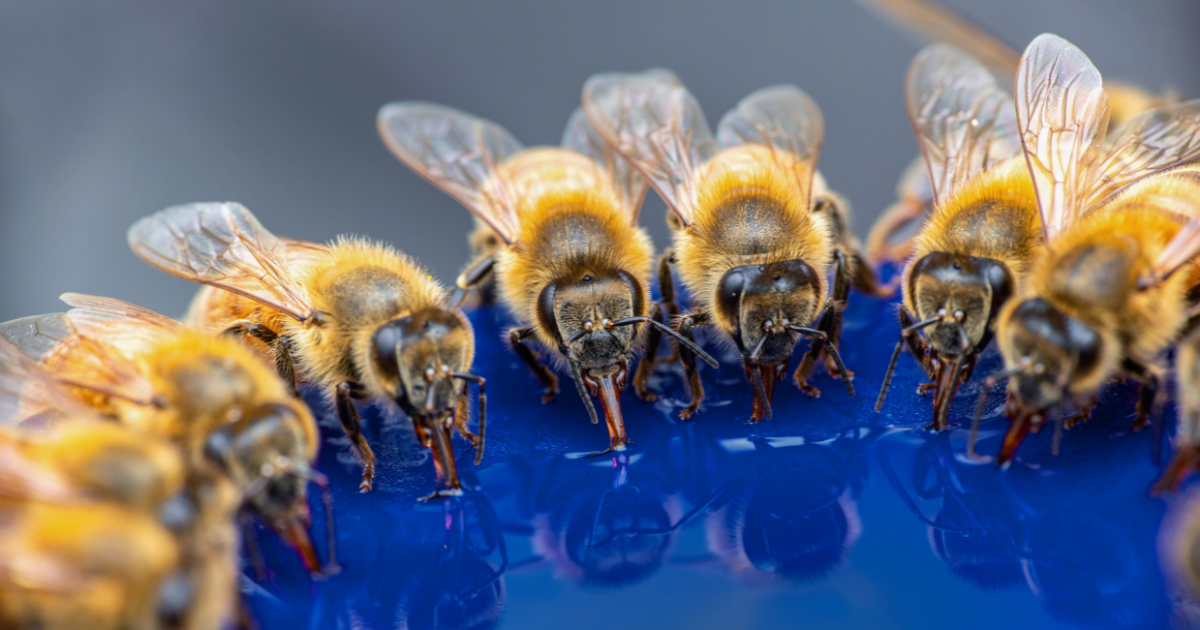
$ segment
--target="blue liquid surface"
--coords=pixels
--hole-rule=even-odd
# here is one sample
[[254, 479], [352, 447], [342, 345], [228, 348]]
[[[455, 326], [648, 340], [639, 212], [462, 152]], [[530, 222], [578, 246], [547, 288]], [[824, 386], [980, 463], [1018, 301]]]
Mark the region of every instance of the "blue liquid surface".
[[[855, 373], [856, 398], [820, 369], [812, 382], [824, 391], [819, 400], [806, 397], [786, 380], [775, 389], [774, 419], [749, 425], [751, 390], [736, 356], [714, 351], [721, 369], [702, 367], [708, 405], [689, 423], [674, 418], [687, 393], [675, 368], [660, 367], [652, 384], [661, 400], [647, 404], [627, 390], [621, 398], [632, 447], [621, 456], [585, 457], [609, 444], [604, 425], [592, 425], [566, 374], [557, 401], [542, 405], [539, 385], [501, 339], [511, 322], [499, 308], [472, 311], [478, 348], [475, 371], [488, 379], [489, 421], [486, 457], [477, 468], [467, 441], [454, 438], [462, 482], [476, 489], [457, 499], [420, 502], [435, 486], [433, 465], [403, 415], [383, 407], [363, 408], [367, 434], [379, 460], [374, 494], [356, 493], [360, 472], [330, 406], [316, 390], [305, 393], [321, 420], [324, 443], [318, 466], [332, 481], [342, 573], [324, 581], [312, 581], [292, 551], [261, 526], [255, 535], [268, 571], [261, 576], [247, 559], [242, 591], [261, 629], [319, 628], [556, 628], [632, 630], [642, 628], [1165, 628], [1180, 611], [1159, 568], [1157, 538], [1168, 503], [1147, 493], [1163, 467], [1153, 461], [1154, 431], [1130, 432], [1136, 389], [1128, 384], [1108, 387], [1092, 420], [1064, 434], [1059, 456], [1051, 455], [1052, 429], [1029, 437], [1007, 470], [966, 457], [966, 437], [983, 376], [998, 370], [999, 356], [989, 349], [951, 409], [953, 430], [936, 434], [921, 429], [931, 418], [931, 400], [914, 393], [922, 374], [911, 356], [903, 355], [883, 414], [871, 410], [898, 332], [894, 305], [853, 294], [847, 315], [842, 356]], [[977, 452], [993, 455], [1006, 428], [999, 387], [990, 398]], [[319, 494], [312, 488], [313, 533], [324, 556], [324, 523]], [[1175, 411], [1169, 403], [1161, 412], [1171, 428]]]

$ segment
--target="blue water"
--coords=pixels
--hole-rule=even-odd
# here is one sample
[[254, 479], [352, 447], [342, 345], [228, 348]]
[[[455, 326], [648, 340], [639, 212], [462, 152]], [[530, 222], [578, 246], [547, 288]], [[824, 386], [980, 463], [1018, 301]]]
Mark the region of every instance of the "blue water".
[[[751, 392], [735, 356], [722, 357], [722, 368], [703, 372], [708, 404], [692, 422], [677, 421], [672, 412], [686, 397], [677, 373], [661, 367], [654, 383], [661, 401], [645, 404], [628, 390], [622, 398], [632, 448], [620, 457], [582, 458], [608, 445], [605, 427], [591, 424], [566, 375], [558, 401], [542, 405], [539, 385], [500, 339], [511, 322], [496, 308], [472, 312], [479, 345], [476, 371], [488, 379], [490, 421], [486, 458], [475, 468], [467, 442], [455, 438], [464, 483], [477, 488], [460, 499], [420, 503], [434, 486], [434, 469], [403, 415], [367, 410], [367, 434], [380, 460], [373, 494], [356, 493], [360, 473], [331, 409], [315, 391], [306, 393], [320, 416], [325, 440], [318, 466], [333, 483], [341, 573], [325, 581], [311, 581], [295, 555], [265, 529], [256, 530], [267, 572], [261, 576], [248, 561], [242, 590], [263, 630], [315, 628], [572, 628], [576, 629], [701, 628], [1165, 628], [1174, 606], [1158, 564], [1156, 540], [1167, 504], [1146, 492], [1162, 468], [1154, 462], [1154, 431], [1130, 432], [1135, 392], [1131, 385], [1114, 386], [1102, 397], [1096, 418], [1064, 435], [1060, 455], [1051, 455], [1052, 430], [1030, 436], [1008, 470], [965, 457], [967, 428], [983, 376], [997, 369], [999, 357], [989, 351], [951, 410], [960, 427], [938, 434], [919, 429], [931, 419], [931, 401], [913, 393], [921, 374], [910, 356], [903, 357], [883, 415], [870, 410], [898, 332], [893, 305], [854, 294], [847, 319], [843, 358], [857, 374], [855, 399], [824, 373], [814, 379], [825, 395], [813, 401], [785, 382], [776, 389], [773, 420], [749, 425]], [[978, 452], [996, 453], [1005, 426], [998, 392], [989, 407]], [[314, 532], [324, 531], [320, 502], [313, 491]]]

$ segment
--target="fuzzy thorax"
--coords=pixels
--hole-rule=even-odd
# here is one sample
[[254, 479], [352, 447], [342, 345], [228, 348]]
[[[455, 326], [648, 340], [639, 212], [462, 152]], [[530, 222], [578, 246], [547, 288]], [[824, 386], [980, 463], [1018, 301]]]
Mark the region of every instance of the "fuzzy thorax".
[[519, 206], [520, 230], [514, 243], [500, 254], [496, 271], [503, 301], [521, 321], [534, 325], [542, 342], [555, 348], [552, 331], [542, 331], [536, 313], [538, 296], [545, 287], [552, 283], [564, 286], [580, 282], [586, 275], [600, 280], [615, 278], [620, 271], [625, 271], [641, 284], [642, 304], [649, 304], [649, 284], [653, 248], [647, 233], [631, 223], [631, 216], [606, 187], [578, 188], [560, 187], [531, 198], [522, 198]]
[[342, 237], [332, 244], [326, 254], [314, 258], [295, 272], [315, 311], [320, 313], [320, 323], [288, 321], [285, 330], [297, 342], [292, 346], [301, 368], [309, 380], [331, 388], [344, 381], [361, 381], [371, 336], [380, 325], [416, 311], [432, 308], [444, 308], [445, 290], [413, 259], [386, 245], [359, 238]]
[[[685, 229], [675, 231], [673, 236], [678, 273], [697, 305], [711, 312], [720, 278], [731, 268], [749, 264], [801, 260], [813, 267], [820, 277], [823, 295], [834, 248], [832, 228], [824, 216], [815, 215], [810, 211], [808, 191], [803, 190], [793, 174], [785, 172], [770, 160], [748, 160], [736, 148], [717, 155], [705, 167], [708, 176], [699, 179], [694, 222]], [[721, 168], [723, 159], [731, 161], [730, 168]]]

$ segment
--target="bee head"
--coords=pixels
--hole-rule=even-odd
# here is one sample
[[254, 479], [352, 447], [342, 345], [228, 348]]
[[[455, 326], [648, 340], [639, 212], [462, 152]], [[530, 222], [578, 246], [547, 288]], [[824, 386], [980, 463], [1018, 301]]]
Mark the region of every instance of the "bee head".
[[1014, 373], [1009, 377], [1009, 388], [1023, 408], [1035, 411], [1045, 411], [1062, 402], [1067, 396], [1071, 382], [1087, 377], [1099, 368], [1104, 344], [1102, 337], [1093, 327], [1073, 317], [1063, 313], [1041, 298], [1033, 298], [1019, 303], [1007, 317], [1001, 348]]
[[314, 473], [309, 469], [307, 436], [300, 412], [287, 404], [272, 402], [253, 408], [237, 419], [209, 435], [205, 445], [205, 455], [227, 473], [242, 494], [244, 505], [291, 544], [300, 555], [309, 571], [317, 572], [321, 568], [308, 533], [310, 514], [306, 497], [306, 485]]
[[629, 317], [644, 315], [646, 310], [644, 295], [639, 282], [627, 272], [619, 271], [612, 275], [584, 272], [579, 277], [556, 282], [546, 287], [539, 298], [537, 314], [540, 326], [556, 335], [560, 346], [569, 338], [573, 357], [584, 371], [605, 374], [614, 372], [628, 360], [638, 329], [636, 325], [617, 326], [616, 322]]
[[772, 365], [786, 361], [790, 356], [801, 334], [792, 326], [806, 326], [814, 320], [821, 307], [823, 292], [820, 275], [807, 263], [801, 260], [789, 260], [775, 263], [748, 265], [732, 268], [722, 276], [714, 304], [720, 319], [731, 323], [734, 341], [748, 364]]
[[1013, 293], [1013, 277], [1006, 265], [997, 260], [942, 252], [933, 252], [919, 259], [912, 268], [909, 287], [917, 319], [922, 320], [936, 317], [940, 320], [924, 330], [930, 344], [940, 356], [953, 358], [980, 351], [990, 340], [991, 325], [1001, 308]]
[[385, 323], [374, 332], [370, 341], [370, 367], [375, 381], [411, 418], [424, 421], [437, 420], [453, 413], [456, 402], [464, 386], [454, 375], [468, 372], [473, 352], [473, 335], [468, 323], [459, 312], [440, 308], [430, 308]]

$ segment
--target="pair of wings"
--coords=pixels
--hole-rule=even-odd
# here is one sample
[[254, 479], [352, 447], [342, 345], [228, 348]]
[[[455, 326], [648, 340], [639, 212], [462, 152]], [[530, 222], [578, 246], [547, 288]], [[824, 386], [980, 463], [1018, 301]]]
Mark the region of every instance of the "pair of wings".
[[[520, 194], [502, 167], [506, 161], [524, 151], [525, 147], [499, 125], [447, 106], [417, 102], [400, 102], [383, 106], [378, 115], [378, 130], [386, 145], [401, 162], [461, 203], [476, 216], [487, 224], [509, 245], [516, 240], [520, 227]], [[576, 110], [570, 118], [561, 142], [561, 148], [589, 157], [608, 177], [630, 219], [630, 224], [635, 226], [647, 186], [641, 175], [611, 149], [597, 133], [581, 110]]]
[[128, 231], [127, 238], [132, 250], [149, 264], [172, 275], [197, 283], [217, 287], [241, 295], [302, 322], [314, 316], [315, 310], [304, 286], [293, 272], [296, 266], [328, 252], [328, 246], [277, 237], [267, 230], [250, 211], [240, 204], [231, 202], [206, 202], [174, 206], [139, 220]]
[[671, 72], [659, 68], [633, 74], [613, 73], [595, 75], [586, 82], [583, 92], [583, 109], [601, 137], [640, 171], [684, 224], [689, 225], [695, 221], [699, 207], [698, 173], [707, 161], [723, 149], [745, 145], [755, 145], [767, 148], [771, 158], [780, 169], [794, 178], [797, 190], [811, 196], [812, 181], [823, 140], [823, 118], [815, 102], [803, 91], [791, 85], [770, 86], [746, 97], [720, 120], [715, 139], [696, 99]]
[[60, 298], [73, 308], [67, 312], [28, 317], [0, 324], [0, 426], [16, 426], [32, 416], [44, 416], [81, 418], [93, 416], [94, 412], [77, 402], [63, 387], [76, 386], [144, 405], [158, 404], [158, 393], [133, 357], [184, 329], [181, 323], [147, 309], [115, 299], [67, 293]]
[[1099, 73], [1079, 49], [1056, 35], [1043, 34], [1030, 43], [1018, 66], [1015, 103], [998, 85], [985, 66], [955, 47], [937, 43], [921, 52], [910, 67], [907, 90], [910, 118], [927, 164], [934, 202], [953, 196], [965, 184], [999, 160], [1024, 152], [1034, 183], [1047, 243], [1082, 216], [1141, 179], [1200, 158], [1200, 100], [1152, 109], [1131, 119], [1107, 137], [1108, 102]]

